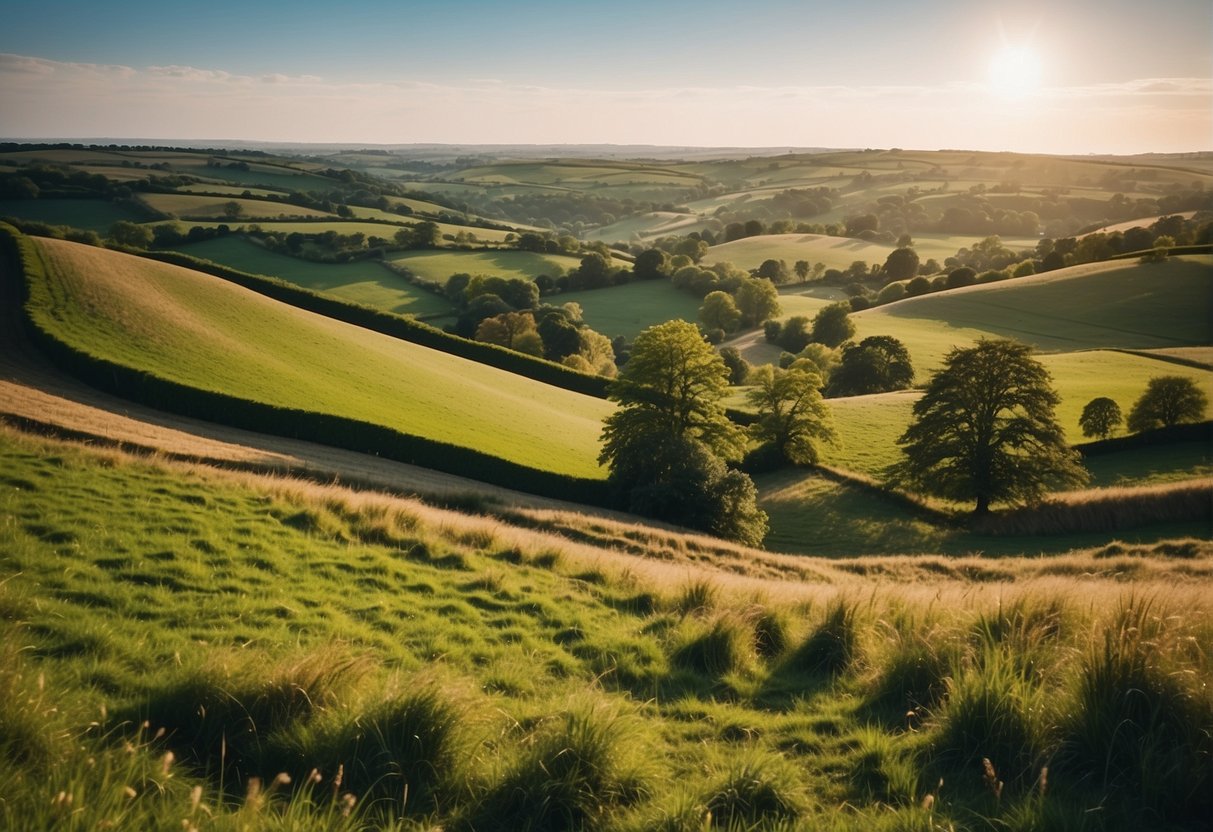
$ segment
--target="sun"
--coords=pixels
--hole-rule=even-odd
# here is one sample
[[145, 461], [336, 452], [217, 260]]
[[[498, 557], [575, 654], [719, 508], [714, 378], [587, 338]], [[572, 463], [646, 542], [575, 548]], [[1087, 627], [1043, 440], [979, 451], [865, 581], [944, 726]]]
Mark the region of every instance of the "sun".
[[1042, 62], [1037, 52], [1029, 46], [1003, 45], [993, 56], [990, 62], [988, 76], [991, 89], [1004, 96], [1017, 98], [1030, 96], [1040, 87], [1042, 73]]

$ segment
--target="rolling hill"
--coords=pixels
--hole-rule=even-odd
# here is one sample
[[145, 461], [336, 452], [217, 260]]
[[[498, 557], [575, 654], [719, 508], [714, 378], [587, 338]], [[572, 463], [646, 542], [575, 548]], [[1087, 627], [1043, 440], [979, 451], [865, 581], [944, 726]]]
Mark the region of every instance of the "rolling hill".
[[612, 407], [604, 401], [577, 394], [302, 311], [192, 271], [113, 252], [55, 240], [37, 240], [37, 248], [46, 263], [46, 284], [33, 287], [32, 318], [49, 336], [80, 352], [180, 384], [268, 405], [344, 417], [431, 440], [480, 451], [526, 467], [575, 477], [598, 478], [604, 475], [596, 460], [601, 421]]

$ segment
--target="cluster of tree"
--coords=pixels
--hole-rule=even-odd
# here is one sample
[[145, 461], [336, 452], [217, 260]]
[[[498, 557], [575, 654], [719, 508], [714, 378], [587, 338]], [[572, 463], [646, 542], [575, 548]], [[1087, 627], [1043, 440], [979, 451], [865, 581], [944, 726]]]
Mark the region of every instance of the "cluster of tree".
[[780, 313], [777, 289], [768, 279], [760, 278], [741, 277], [731, 293], [722, 289], [711, 291], [705, 296], [698, 317], [707, 336], [711, 342], [718, 343], [727, 335], [743, 327], [759, 326]]
[[[1128, 415], [1127, 428], [1132, 434], [1203, 420], [1208, 406], [1208, 396], [1191, 378], [1180, 376], [1160, 376], [1149, 379], [1145, 390], [1135, 402]], [[1119, 405], [1110, 397], [1096, 397], [1084, 406], [1079, 423], [1085, 438], [1105, 439], [1113, 435], [1125, 420]]]
[[0, 174], [0, 199], [72, 198], [96, 198], [129, 203], [134, 192], [153, 191], [168, 192], [180, 185], [197, 181], [192, 177], [164, 176], [158, 175], [124, 181], [112, 180], [101, 174], [91, 173], [69, 167], [38, 162], [29, 164]]
[[450, 276], [444, 288], [444, 293], [460, 311], [453, 329], [456, 334], [557, 362], [581, 371], [612, 377], [626, 347], [626, 341], [619, 339], [615, 342], [586, 326], [580, 307], [574, 303], [559, 305], [540, 304], [538, 287], [530, 280], [460, 273]]
[[855, 331], [854, 323], [850, 319], [851, 306], [843, 301], [823, 307], [811, 320], [804, 316], [793, 316], [785, 321], [767, 320], [763, 326], [766, 340], [781, 347], [789, 353], [798, 353], [811, 343], [818, 343], [830, 348], [836, 348], [853, 336]]
[[724, 363], [693, 325], [678, 320], [645, 329], [634, 341], [631, 358], [609, 390], [609, 397], [621, 407], [606, 420], [600, 462], [609, 467], [609, 480], [623, 506], [632, 512], [703, 530], [751, 545], [759, 545], [767, 531], [767, 515], [757, 507], [757, 493], [751, 478], [726, 463], [740, 461], [745, 453], [745, 433], [728, 419], [721, 402], [728, 389], [728, 372]]

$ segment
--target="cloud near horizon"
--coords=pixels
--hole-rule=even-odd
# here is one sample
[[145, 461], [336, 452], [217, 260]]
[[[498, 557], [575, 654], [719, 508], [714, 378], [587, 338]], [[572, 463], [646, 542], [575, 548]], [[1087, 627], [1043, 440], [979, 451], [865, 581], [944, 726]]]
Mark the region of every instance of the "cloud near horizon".
[[509, 144], [636, 144], [713, 146], [963, 147], [972, 149], [1056, 153], [1123, 153], [1208, 150], [1213, 129], [1213, 78], [1143, 78], [1081, 87], [1043, 88], [1030, 97], [1007, 101], [980, 84], [845, 86], [673, 86], [607, 90], [513, 84], [487, 78], [441, 83], [405, 79], [349, 82], [275, 72], [254, 76], [189, 66], [131, 66], [64, 62], [15, 54], [0, 54], [0, 106], [7, 138], [86, 138], [235, 139], [292, 142]]

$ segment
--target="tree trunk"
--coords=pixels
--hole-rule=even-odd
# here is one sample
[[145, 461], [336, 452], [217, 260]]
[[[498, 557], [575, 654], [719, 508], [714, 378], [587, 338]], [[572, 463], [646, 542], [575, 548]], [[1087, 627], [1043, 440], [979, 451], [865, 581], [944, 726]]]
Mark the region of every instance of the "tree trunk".
[[989, 514], [989, 497], [984, 494], [979, 494], [977, 497], [977, 501], [974, 513], [977, 516], [984, 516]]

